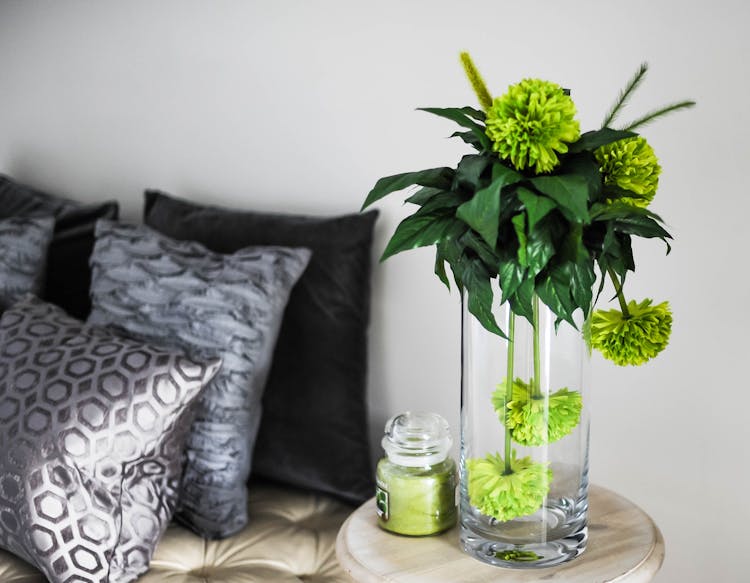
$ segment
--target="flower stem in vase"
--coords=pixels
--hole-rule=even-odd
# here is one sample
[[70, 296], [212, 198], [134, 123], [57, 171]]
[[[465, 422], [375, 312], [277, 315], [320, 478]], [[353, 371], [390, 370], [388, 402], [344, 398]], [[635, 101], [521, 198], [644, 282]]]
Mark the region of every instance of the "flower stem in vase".
[[[505, 403], [509, 403], [513, 398], [514, 358], [514, 346], [515, 314], [511, 311], [509, 316], [508, 331], [507, 364]], [[505, 475], [512, 473], [511, 464], [511, 450], [512, 444], [511, 425], [508, 421], [508, 417], [510, 413], [509, 409], [505, 406], [503, 424], [505, 428], [505, 454], [504, 458], [505, 462]]]
[[617, 277], [613, 269], [610, 266], [607, 271], [613, 283], [620, 306], [623, 317], [626, 319], [630, 318], [630, 313], [628, 309], [626, 300], [622, 291], [622, 286]]
[[539, 334], [539, 299], [538, 295], [534, 294], [533, 299], [533, 324], [533, 368], [532, 391], [531, 398], [542, 398], [540, 383], [540, 357]]

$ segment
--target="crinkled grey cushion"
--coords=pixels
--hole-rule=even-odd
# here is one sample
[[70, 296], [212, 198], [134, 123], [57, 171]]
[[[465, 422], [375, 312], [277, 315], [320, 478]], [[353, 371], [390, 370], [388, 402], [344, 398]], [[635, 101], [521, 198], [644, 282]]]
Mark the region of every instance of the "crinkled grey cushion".
[[177, 518], [207, 538], [221, 538], [239, 531], [247, 522], [247, 501], [246, 484], [251, 466], [252, 451], [261, 417], [261, 400], [285, 306], [291, 289], [304, 270], [310, 257], [309, 250], [278, 247], [250, 248], [228, 255], [211, 252], [198, 243], [173, 240], [146, 227], [99, 221], [96, 232], [97, 238], [92, 256], [92, 311], [88, 322], [99, 324], [115, 324], [134, 336], [182, 348], [195, 358], [213, 354], [221, 356], [225, 364], [200, 398], [186, 450], [187, 461]]
[[4, 313], [0, 325], [0, 545], [39, 568], [52, 583], [126, 583], [146, 571], [151, 556], [175, 509], [181, 469], [179, 456], [190, 421], [190, 403], [219, 368], [220, 358], [199, 364], [180, 354], [115, 336], [109, 331], [82, 324], [55, 307], [29, 295]]
[[372, 496], [375, 488], [373, 467], [370, 455], [366, 391], [368, 326], [370, 315], [370, 284], [371, 248], [376, 212], [326, 217], [255, 212], [198, 204], [155, 191], [147, 191], [145, 195], [144, 222], [169, 237], [200, 242], [213, 251], [230, 253], [250, 245], [275, 245], [310, 248], [313, 253], [309, 266], [291, 294], [276, 348], [263, 401], [264, 413], [255, 448], [253, 474], [281, 482], [334, 495], [357, 505]]
[[15, 217], [0, 220], [0, 312], [28, 293], [39, 294], [42, 287], [48, 247], [53, 234], [54, 218], [37, 218]]

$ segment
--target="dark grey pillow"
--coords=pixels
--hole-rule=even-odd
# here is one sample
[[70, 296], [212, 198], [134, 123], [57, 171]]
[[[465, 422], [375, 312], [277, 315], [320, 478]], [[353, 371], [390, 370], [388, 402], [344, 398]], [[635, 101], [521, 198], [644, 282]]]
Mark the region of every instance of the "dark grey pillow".
[[252, 452], [261, 417], [261, 400], [283, 314], [290, 291], [304, 270], [310, 257], [309, 250], [274, 247], [244, 249], [230, 255], [214, 254], [198, 243], [175, 241], [147, 227], [100, 221], [96, 231], [97, 238], [92, 256], [92, 310], [89, 323], [116, 325], [134, 336], [183, 349], [196, 358], [215, 355], [223, 357], [223, 367], [200, 398], [186, 449], [187, 461], [177, 518], [205, 537], [222, 538], [241, 530], [247, 523], [247, 482], [252, 462]]
[[220, 367], [220, 358], [200, 363], [177, 353], [113, 335], [110, 331], [82, 324], [58, 308], [29, 295], [2, 314], [0, 329], [0, 546], [38, 567], [52, 583], [130, 582], [147, 570], [151, 556], [175, 509], [181, 469], [180, 452], [190, 423], [190, 403]]
[[277, 481], [334, 495], [349, 502], [360, 503], [374, 494], [374, 478], [370, 455], [366, 401], [367, 357], [367, 332], [369, 323], [371, 247], [376, 212], [325, 217], [245, 211], [197, 204], [155, 191], [146, 191], [144, 222], [170, 237], [198, 241], [214, 251], [229, 253], [250, 245], [302, 246], [313, 250], [310, 265], [291, 294], [280, 333], [263, 401], [263, 416], [255, 450], [253, 473]]
[[113, 201], [86, 205], [41, 191], [13, 180], [0, 174], [0, 217], [54, 216], [56, 220], [54, 235], [49, 249], [43, 294], [43, 298], [62, 307], [71, 315], [84, 320], [88, 314], [90, 307], [89, 296], [90, 271], [88, 263], [93, 245], [95, 222], [100, 218], [116, 219], [118, 215], [118, 204]]
[[39, 296], [43, 282], [48, 246], [53, 234], [54, 218], [38, 218], [16, 217], [17, 218], [0, 219], [0, 312], [29, 292]]

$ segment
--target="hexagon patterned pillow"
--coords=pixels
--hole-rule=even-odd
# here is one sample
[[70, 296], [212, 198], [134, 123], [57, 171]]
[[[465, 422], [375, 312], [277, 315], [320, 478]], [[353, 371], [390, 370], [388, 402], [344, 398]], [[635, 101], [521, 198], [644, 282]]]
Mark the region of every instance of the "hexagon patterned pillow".
[[180, 455], [191, 420], [191, 404], [220, 367], [220, 358], [197, 362], [178, 353], [117, 336], [107, 330], [83, 324], [56, 307], [28, 295], [3, 314], [0, 325], [0, 546], [38, 567], [52, 583], [127, 583], [147, 570], [150, 558], [174, 511], [181, 472]]

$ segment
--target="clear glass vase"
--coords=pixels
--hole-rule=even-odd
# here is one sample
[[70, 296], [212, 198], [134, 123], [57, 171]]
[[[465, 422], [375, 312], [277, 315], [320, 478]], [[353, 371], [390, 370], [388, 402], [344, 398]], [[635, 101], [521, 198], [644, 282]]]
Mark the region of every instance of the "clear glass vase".
[[462, 377], [460, 495], [460, 537], [464, 551], [486, 563], [513, 568], [532, 568], [552, 566], [572, 559], [584, 551], [587, 540], [589, 418], [586, 394], [589, 354], [579, 325], [577, 329], [564, 321], [555, 327], [555, 316], [538, 298], [533, 297], [533, 325], [526, 318], [512, 314], [506, 302], [495, 310], [496, 321], [512, 342], [488, 332], [468, 310], [466, 297], [462, 303]]

